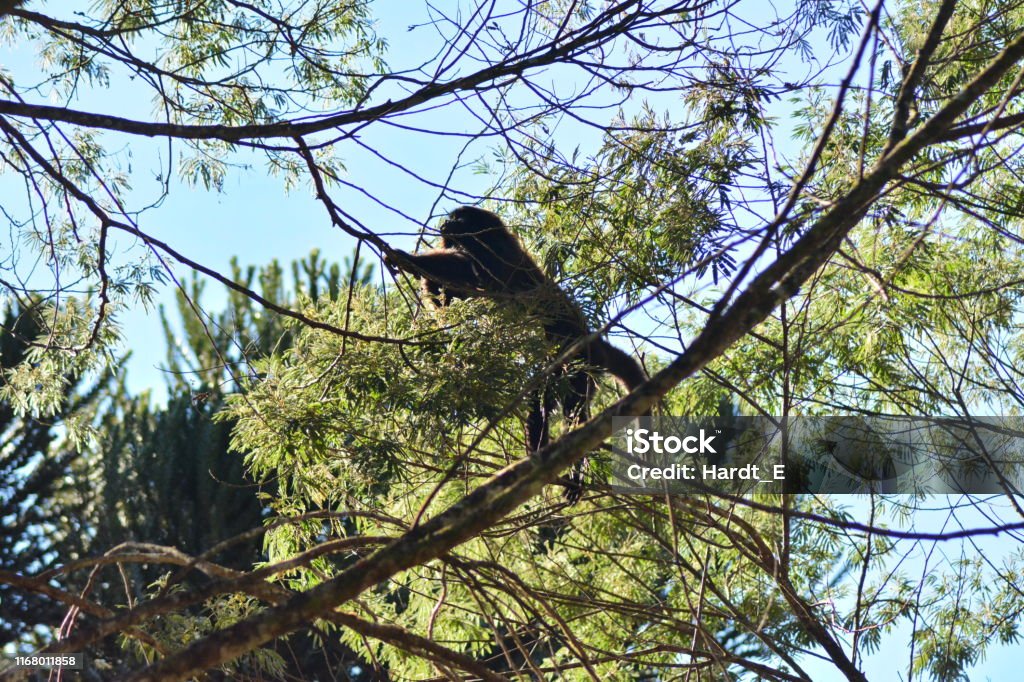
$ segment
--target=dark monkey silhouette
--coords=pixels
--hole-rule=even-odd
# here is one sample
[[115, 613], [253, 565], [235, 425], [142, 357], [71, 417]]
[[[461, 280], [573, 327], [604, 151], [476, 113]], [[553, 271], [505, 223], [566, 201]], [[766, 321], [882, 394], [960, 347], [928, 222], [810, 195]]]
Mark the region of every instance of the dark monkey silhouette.
[[[598, 368], [612, 375], [629, 391], [643, 383], [646, 378], [642, 368], [634, 358], [591, 332], [580, 308], [554, 281], [545, 274], [496, 214], [480, 208], [464, 206], [452, 211], [440, 227], [441, 247], [415, 254], [396, 250], [389, 254], [386, 263], [421, 277], [424, 290], [431, 298], [443, 305], [455, 298], [482, 297], [514, 301], [526, 307], [540, 322], [549, 341], [561, 352], [583, 339], [583, 344], [560, 368], [559, 377], [564, 387], [559, 396], [550, 384], [533, 393], [525, 426], [527, 451], [534, 452], [548, 443], [551, 416], [560, 400], [564, 418], [571, 424], [589, 420], [589, 404], [597, 385], [587, 368]], [[577, 467], [569, 477], [569, 497], [574, 498], [580, 494], [580, 471]]]

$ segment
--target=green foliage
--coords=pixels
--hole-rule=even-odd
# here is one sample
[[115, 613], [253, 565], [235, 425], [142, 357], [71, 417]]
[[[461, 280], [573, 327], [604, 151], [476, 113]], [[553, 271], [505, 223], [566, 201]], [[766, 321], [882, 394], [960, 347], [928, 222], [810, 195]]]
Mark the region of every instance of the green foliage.
[[715, 281], [731, 272], [735, 263], [727, 243], [737, 228], [730, 219], [732, 186], [754, 161], [750, 138], [733, 135], [732, 127], [720, 125], [722, 132], [707, 135], [671, 130], [651, 111], [628, 122], [620, 122], [622, 130], [608, 133], [595, 158], [582, 165], [553, 164], [547, 169], [523, 169], [511, 189], [517, 199], [537, 201], [529, 210], [510, 218], [510, 224], [532, 236], [546, 269], [582, 297], [604, 302], [624, 293], [631, 302], [652, 282], [710, 273]]
[[[421, 475], [434, 476], [438, 462], [415, 462], [416, 457], [436, 452], [453, 459], [478, 433], [481, 423], [498, 416], [514, 399], [545, 357], [539, 333], [523, 337], [521, 320], [481, 302], [462, 302], [443, 311], [441, 333], [430, 315], [410, 316], [397, 293], [386, 298], [373, 288], [359, 287], [350, 297], [317, 311], [323, 320], [370, 335], [407, 339], [409, 343], [369, 343], [316, 332], [302, 331], [289, 351], [255, 364], [257, 375], [243, 397], [232, 400], [227, 416], [239, 420], [234, 441], [258, 477], [275, 479], [288, 500], [292, 495], [312, 503], [312, 508], [335, 505], [351, 495], [382, 494], [396, 503], [408, 504], [407, 490], [422, 485]], [[486, 437], [496, 454], [521, 448], [519, 434], [501, 425]], [[510, 458], [504, 454], [483, 467], [486, 473]]]
[[[52, 569], [70, 560], [84, 556], [89, 547], [85, 505], [77, 493], [81, 487], [90, 485], [86, 456], [72, 436], [89, 432], [97, 409], [102, 404], [109, 382], [108, 375], [90, 383], [79, 376], [67, 374], [61, 377], [46, 400], [48, 407], [46, 419], [27, 416], [15, 405], [0, 399], [0, 570], [13, 573], [34, 573]], [[43, 595], [14, 588], [4, 582], [0, 587], [0, 646], [15, 645], [21, 650], [30, 650], [39, 644], [38, 626], [60, 621], [63, 613], [62, 607]], [[39, 337], [41, 302], [33, 301], [26, 307], [7, 304], [0, 314], [0, 370], [6, 371], [23, 364], [33, 351], [31, 343]]]
[[[98, 552], [127, 541], [151, 543], [174, 548], [195, 557], [217, 545], [260, 527], [267, 515], [265, 499], [275, 493], [276, 481], [258, 487], [246, 473], [242, 456], [228, 448], [234, 422], [217, 418], [229, 396], [249, 384], [257, 359], [290, 348], [292, 333], [278, 316], [269, 315], [249, 298], [229, 290], [225, 308], [215, 314], [196, 312], [208, 310], [206, 282], [194, 277], [178, 295], [175, 318], [160, 310], [166, 335], [168, 399], [164, 405], [154, 406], [148, 393], [132, 397], [122, 386], [111, 409], [103, 414], [98, 426], [99, 446], [90, 459], [93, 484], [78, 493], [87, 505], [91, 552]], [[345, 293], [340, 267], [324, 262], [315, 251], [308, 259], [292, 264], [293, 279], [286, 285], [285, 269], [275, 261], [261, 268], [232, 265], [232, 276], [247, 287], [257, 287], [262, 297], [279, 305], [290, 305], [292, 296], [321, 297], [327, 302]], [[180, 647], [258, 611], [257, 601], [240, 595], [225, 595], [192, 609], [170, 614], [153, 624], [152, 636], [168, 650]], [[288, 649], [262, 648], [226, 667], [227, 674], [260, 674], [272, 677], [317, 675], [323, 666], [345, 669], [353, 657], [346, 650], [327, 656], [313, 649], [307, 636], [290, 641]], [[131, 600], [182, 590], [204, 582], [197, 576], [176, 574], [172, 583], [163, 566], [129, 566], [133, 586], [152, 583], [150, 592], [130, 595]], [[211, 559], [234, 570], [247, 570], [262, 559], [259, 537], [232, 543], [224, 553]], [[144, 640], [128, 639], [125, 651], [107, 649], [101, 653], [113, 668], [152, 658], [155, 652]], [[113, 605], [124, 600], [123, 587], [118, 584], [96, 589], [99, 602]]]
[[[228, 627], [259, 610], [258, 601], [238, 594], [207, 601], [201, 615], [172, 613], [161, 619], [150, 629], [151, 640], [146, 642], [124, 637], [123, 646], [131, 651], [140, 660], [152, 660], [159, 652], [183, 647], [217, 630]], [[282, 679], [289, 673], [287, 662], [280, 654], [269, 648], [258, 648], [222, 667], [221, 672], [230, 678], [238, 679], [244, 676], [264, 677], [270, 679]], [[167, 588], [169, 576], [165, 575], [153, 583], [150, 588]], [[170, 593], [179, 593], [184, 591], [179, 586], [170, 589]]]
[[[100, 325], [96, 339], [92, 340], [93, 329], [88, 326], [93, 320], [94, 310], [79, 299], [70, 298], [60, 307], [37, 301], [18, 311], [17, 315], [31, 317], [31, 322], [22, 326], [23, 333], [33, 335], [23, 339], [25, 350], [19, 356], [19, 362], [2, 368], [2, 379], [0, 383], [0, 400], [9, 405], [20, 416], [52, 417], [57, 414], [66, 399], [69, 384], [90, 370], [103, 369], [111, 364], [113, 347], [121, 340], [115, 327]], [[67, 425], [79, 427], [73, 430], [73, 439], [83, 440], [88, 438], [87, 424], [77, 421]]]
[[[9, 444], [0, 455], [0, 516], [5, 524], [0, 539], [3, 570], [29, 576], [78, 558], [98, 555], [129, 542], [168, 546], [195, 557], [226, 540], [259, 527], [267, 514], [256, 485], [245, 475], [242, 456], [228, 450], [232, 422], [214, 421], [213, 415], [222, 409], [226, 394], [247, 383], [253, 359], [289, 348], [291, 335], [278, 317], [269, 315], [246, 297], [230, 291], [225, 311], [199, 318], [194, 311], [207, 309], [205, 282], [194, 277], [179, 295], [175, 320], [160, 310], [168, 339], [167, 404], [154, 405], [149, 394], [130, 396], [122, 379], [115, 384], [105, 379], [90, 387], [72, 375], [63, 379], [55, 413], [46, 421], [18, 415], [12, 404], [0, 402], [0, 433]], [[331, 301], [344, 294], [346, 279], [338, 265], [323, 262], [315, 251], [307, 260], [292, 264], [293, 281], [286, 287], [283, 268], [276, 262], [262, 268], [234, 266], [233, 276], [247, 286], [257, 285], [265, 298], [286, 306], [292, 294]], [[255, 601], [230, 594], [194, 609], [167, 614], [149, 632], [165, 649], [179, 647], [255, 612]], [[32, 650], [45, 643], [44, 631], [34, 626], [61, 622], [66, 608], [46, 597], [4, 586], [0, 590], [3, 642]], [[172, 584], [164, 567], [126, 563], [117, 581], [93, 580], [90, 598], [109, 607], [197, 584], [194, 575], [176, 575]], [[230, 671], [255, 671], [265, 675], [315, 675], [323, 665], [348, 666], [349, 651], [326, 657], [312, 649], [308, 637], [291, 641], [287, 665], [275, 649], [260, 649], [229, 667]], [[0, 351], [3, 369], [22, 365], [39, 333], [39, 305], [26, 311], [9, 307], [3, 324]], [[103, 645], [89, 650], [90, 665], [104, 665], [107, 672], [153, 658], [152, 641], [126, 637], [124, 649]], [[262, 557], [258, 538], [235, 544], [217, 562], [240, 571], [250, 568]], [[88, 574], [68, 575], [69, 589], [83, 590]], [[70, 435], [81, 430], [93, 435], [76, 449]], [[363, 281], [372, 277], [372, 266], [357, 269]], [[275, 489], [272, 483], [263, 488], [264, 497]], [[149, 593], [139, 587], [153, 581]]]

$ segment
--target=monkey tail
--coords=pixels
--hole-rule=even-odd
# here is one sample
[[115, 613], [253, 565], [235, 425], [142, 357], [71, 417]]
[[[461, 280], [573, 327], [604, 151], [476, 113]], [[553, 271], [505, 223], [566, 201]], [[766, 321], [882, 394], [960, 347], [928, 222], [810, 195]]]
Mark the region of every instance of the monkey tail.
[[601, 338], [596, 338], [590, 344], [587, 350], [587, 360], [589, 364], [601, 368], [610, 374], [630, 393], [647, 380], [646, 374], [638, 361], [631, 355], [623, 351]]

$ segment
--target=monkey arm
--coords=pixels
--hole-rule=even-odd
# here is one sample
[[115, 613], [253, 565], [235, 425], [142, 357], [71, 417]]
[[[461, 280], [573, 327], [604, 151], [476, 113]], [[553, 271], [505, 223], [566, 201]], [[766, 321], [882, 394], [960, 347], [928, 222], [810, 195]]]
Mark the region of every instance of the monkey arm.
[[426, 289], [435, 296], [443, 289], [447, 295], [457, 297], [482, 296], [485, 292], [481, 291], [477, 270], [472, 259], [463, 252], [447, 249], [437, 249], [419, 254], [411, 254], [397, 249], [388, 254], [385, 260], [386, 264], [422, 278]]

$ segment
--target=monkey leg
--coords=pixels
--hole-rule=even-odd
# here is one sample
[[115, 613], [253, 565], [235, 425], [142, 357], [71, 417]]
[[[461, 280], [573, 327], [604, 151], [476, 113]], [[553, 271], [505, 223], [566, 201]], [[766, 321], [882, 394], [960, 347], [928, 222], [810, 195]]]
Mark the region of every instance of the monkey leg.
[[530, 398], [530, 409], [525, 423], [526, 441], [527, 454], [535, 452], [548, 444], [550, 439], [549, 435], [551, 416], [556, 405], [555, 399], [550, 386], [546, 385], [536, 390]]
[[573, 427], [589, 419], [589, 405], [596, 391], [596, 382], [587, 371], [577, 370], [568, 376], [566, 391], [562, 402], [563, 414], [567, 424]]
[[[572, 428], [588, 420], [590, 415], [589, 406], [596, 390], [596, 382], [588, 372], [578, 369], [568, 375], [566, 390], [562, 403], [563, 414], [567, 428]], [[566, 488], [565, 495], [566, 501], [572, 504], [576, 502], [582, 497], [584, 490], [583, 474], [587, 467], [587, 459], [583, 458], [575, 463], [571, 469], [562, 477], [561, 481]]]

